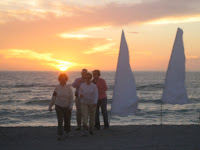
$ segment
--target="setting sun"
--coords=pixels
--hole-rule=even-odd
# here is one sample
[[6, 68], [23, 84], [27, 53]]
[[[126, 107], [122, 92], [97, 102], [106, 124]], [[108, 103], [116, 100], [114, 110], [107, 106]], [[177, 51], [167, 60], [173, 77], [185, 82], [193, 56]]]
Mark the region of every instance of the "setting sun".
[[65, 71], [70, 67], [76, 66], [78, 64], [71, 62], [59, 60], [54, 61], [56, 62], [49, 64], [52, 66], [60, 70], [61, 71]]
[[61, 71], [66, 71], [68, 68], [69, 67], [63, 66], [59, 68]]

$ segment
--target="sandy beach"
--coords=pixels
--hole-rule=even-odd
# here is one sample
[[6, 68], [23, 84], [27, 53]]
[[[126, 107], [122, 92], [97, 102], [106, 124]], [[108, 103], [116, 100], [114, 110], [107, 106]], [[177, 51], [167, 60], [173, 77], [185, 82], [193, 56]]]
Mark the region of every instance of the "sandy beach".
[[76, 131], [74, 126], [72, 128], [71, 137], [67, 138], [62, 141], [57, 141], [56, 137], [57, 133], [56, 134], [57, 128], [55, 127], [0, 127], [0, 150], [19, 149], [28, 149], [32, 150], [39, 149], [46, 149], [50, 150], [61, 149], [71, 149], [75, 150], [80, 149], [87, 149], [91, 150], [98, 149], [98, 150], [105, 149], [122, 150], [120, 149], [149, 150], [200, 150], [200, 126], [194, 125], [165, 125], [161, 126], [157, 125], [152, 125], [148, 126], [142, 125], [138, 125], [134, 126], [113, 126], [108, 130], [95, 130], [95, 135], [91, 135], [87, 137], [81, 137], [81, 131]]

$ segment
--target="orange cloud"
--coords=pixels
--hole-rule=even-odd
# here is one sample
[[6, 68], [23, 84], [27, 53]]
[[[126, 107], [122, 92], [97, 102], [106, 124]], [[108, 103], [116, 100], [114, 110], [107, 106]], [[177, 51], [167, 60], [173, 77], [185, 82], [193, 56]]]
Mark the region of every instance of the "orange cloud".
[[95, 47], [91, 50], [83, 52], [85, 54], [90, 54], [102, 52], [109, 52], [113, 50], [113, 46], [115, 46], [115, 43], [109, 43], [107, 44]]
[[[32, 60], [37, 60], [41, 61], [39, 62], [48, 66], [53, 66], [55, 68], [63, 70], [66, 69], [71, 68], [75, 66], [82, 66], [83, 64], [76, 64], [78, 63], [66, 61], [53, 58], [51, 53], [47, 53], [43, 54], [38, 53], [31, 50], [24, 50], [14, 49], [10, 49], [5, 51], [0, 51], [4, 57], [5, 59], [16, 58]], [[84, 64], [84, 65], [84, 66], [88, 66], [88, 64]]]

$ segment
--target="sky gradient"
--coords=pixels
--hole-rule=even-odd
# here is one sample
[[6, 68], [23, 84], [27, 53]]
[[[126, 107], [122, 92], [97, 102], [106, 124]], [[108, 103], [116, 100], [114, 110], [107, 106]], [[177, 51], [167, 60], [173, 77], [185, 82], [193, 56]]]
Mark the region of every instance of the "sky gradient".
[[166, 71], [170, 57], [176, 33], [178, 27], [182, 28], [184, 32], [183, 36], [186, 58], [186, 71], [200, 71], [200, 41], [200, 1], [198, 0], [112, 0], [104, 0], [100, 1], [90, 0], [28, 0], [2, 0], [0, 3], [0, 71], [54, 71], [67, 69], [70, 71], [81, 70], [82, 68], [106, 70], [116, 70], [121, 34], [122, 29], [124, 29], [125, 34], [129, 48], [131, 69], [134, 71]]

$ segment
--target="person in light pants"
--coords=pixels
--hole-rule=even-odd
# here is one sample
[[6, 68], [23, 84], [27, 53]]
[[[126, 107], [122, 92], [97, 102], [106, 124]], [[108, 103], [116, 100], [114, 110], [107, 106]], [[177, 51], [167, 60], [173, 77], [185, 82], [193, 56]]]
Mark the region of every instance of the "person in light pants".
[[86, 82], [81, 84], [79, 91], [79, 96], [81, 99], [81, 111], [83, 119], [83, 130], [84, 128], [83, 136], [87, 136], [88, 132], [87, 133], [88, 128], [87, 123], [88, 125], [88, 116], [89, 118], [89, 132], [92, 136], [93, 133], [93, 130], [95, 122], [95, 117], [96, 107], [98, 99], [98, 92], [97, 88], [95, 84], [91, 82], [92, 76], [92, 74], [91, 73], [87, 73], [85, 76]]
[[81, 84], [85, 82], [85, 74], [87, 73], [87, 69], [82, 69], [81, 73], [81, 77], [76, 79], [75, 80], [72, 85], [75, 89], [76, 87], [75, 96], [76, 112], [77, 127], [76, 130], [81, 130], [82, 115], [81, 112], [81, 103], [79, 95], [78, 97], [79, 93], [79, 89]]

